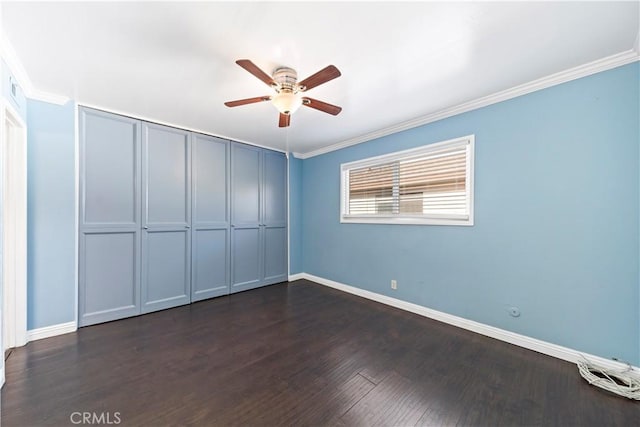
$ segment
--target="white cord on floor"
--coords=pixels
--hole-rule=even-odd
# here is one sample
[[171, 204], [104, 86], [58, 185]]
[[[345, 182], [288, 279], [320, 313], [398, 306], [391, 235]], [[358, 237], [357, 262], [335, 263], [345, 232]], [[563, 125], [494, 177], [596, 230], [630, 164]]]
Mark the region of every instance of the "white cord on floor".
[[633, 369], [630, 364], [626, 370], [618, 370], [607, 368], [594, 364], [583, 357], [584, 361], [578, 361], [577, 364], [580, 374], [589, 384], [599, 387], [608, 391], [630, 399], [640, 400], [640, 377], [634, 374]]

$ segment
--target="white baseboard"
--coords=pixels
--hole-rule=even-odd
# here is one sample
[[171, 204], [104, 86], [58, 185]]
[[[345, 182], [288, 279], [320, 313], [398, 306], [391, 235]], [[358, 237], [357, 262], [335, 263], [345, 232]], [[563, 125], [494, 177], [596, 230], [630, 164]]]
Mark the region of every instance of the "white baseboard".
[[77, 330], [76, 322], [70, 322], [29, 330], [27, 332], [27, 340], [28, 342], [42, 339], [64, 334], [74, 332]]
[[[574, 363], [585, 358], [591, 362], [604, 367], [615, 369], [627, 369], [627, 364], [593, 355], [523, 335], [449, 314], [380, 294], [358, 288], [320, 277], [305, 273], [295, 274], [296, 279], [306, 279], [316, 283], [410, 312], [445, 323], [471, 331], [496, 339], [570, 362]], [[639, 375], [640, 368], [634, 366], [635, 373]]]
[[298, 274], [293, 274], [288, 276], [288, 281], [291, 282], [293, 281], [307, 278], [305, 273], [296, 273]]

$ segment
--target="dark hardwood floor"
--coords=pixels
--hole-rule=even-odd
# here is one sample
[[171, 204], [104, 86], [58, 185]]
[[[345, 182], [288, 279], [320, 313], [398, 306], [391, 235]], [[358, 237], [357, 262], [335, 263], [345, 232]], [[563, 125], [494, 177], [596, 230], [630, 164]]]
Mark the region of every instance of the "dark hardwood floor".
[[36, 341], [13, 351], [6, 362], [6, 383], [2, 391], [1, 426], [73, 425], [84, 413], [95, 414], [91, 421], [132, 426], [149, 425], [260, 426], [297, 425], [374, 426], [450, 425], [637, 426], [640, 422], [640, 404], [610, 394], [589, 385], [579, 375], [575, 365], [302, 280], [263, 288], [125, 320], [83, 328], [72, 334]]

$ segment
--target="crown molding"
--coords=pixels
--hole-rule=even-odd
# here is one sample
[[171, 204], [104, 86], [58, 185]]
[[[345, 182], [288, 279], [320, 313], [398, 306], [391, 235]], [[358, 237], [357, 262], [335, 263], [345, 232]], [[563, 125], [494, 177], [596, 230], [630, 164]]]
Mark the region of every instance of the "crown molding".
[[62, 105], [68, 102], [69, 98], [65, 96], [54, 94], [39, 90], [34, 86], [11, 44], [5, 35], [1, 33], [0, 42], [0, 56], [6, 63], [12, 74], [22, 89], [27, 98], [55, 104]]
[[304, 153], [294, 153], [295, 157], [305, 159], [341, 149], [395, 133], [410, 129], [507, 100], [530, 93], [611, 69], [640, 60], [637, 38], [635, 48], [560, 72], [486, 96], [451, 107], [423, 116], [340, 142], [315, 150]]
[[25, 94], [27, 98], [34, 100], [45, 102], [58, 105], [64, 105], [71, 99], [65, 96], [58, 95], [47, 92], [41, 91], [32, 87], [31, 90], [25, 90]]

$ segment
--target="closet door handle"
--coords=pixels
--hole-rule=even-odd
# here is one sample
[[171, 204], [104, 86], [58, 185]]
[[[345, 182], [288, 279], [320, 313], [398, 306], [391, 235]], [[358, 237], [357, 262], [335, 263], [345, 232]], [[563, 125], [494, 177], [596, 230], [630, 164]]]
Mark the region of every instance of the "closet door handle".
[[147, 226], [143, 226], [143, 229], [147, 230], [150, 228]]
[[190, 226], [189, 225], [185, 225], [186, 230], [187, 229], [190, 229]]

